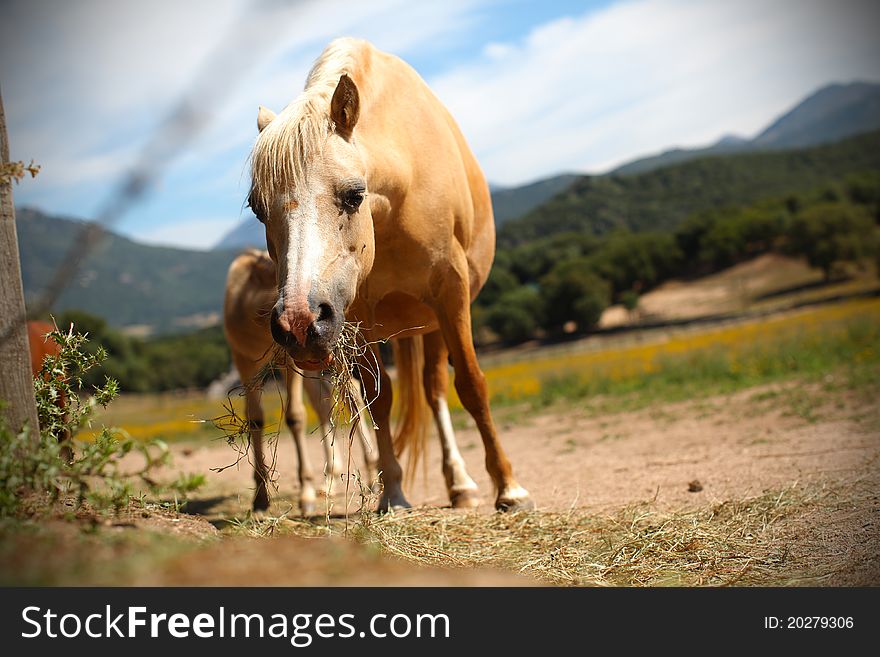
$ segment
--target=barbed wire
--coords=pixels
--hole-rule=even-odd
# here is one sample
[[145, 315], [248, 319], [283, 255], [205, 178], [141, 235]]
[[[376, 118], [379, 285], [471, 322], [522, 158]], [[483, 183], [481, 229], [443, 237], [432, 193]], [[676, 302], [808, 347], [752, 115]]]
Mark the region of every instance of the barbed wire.
[[[234, 20], [202, 63], [184, 93], [141, 150], [131, 168], [122, 175], [92, 221], [83, 224], [41, 295], [31, 304], [25, 315], [9, 322], [0, 335], [0, 345], [9, 339], [17, 327], [29, 317], [38, 317], [49, 311], [63, 292], [75, 279], [85, 260], [107, 234], [106, 229], [114, 225], [129, 211], [148, 197], [155, 183], [177, 157], [187, 149], [207, 127], [223, 101], [270, 47], [274, 47], [288, 21], [276, 20], [251, 20], [251, 16], [274, 10], [290, 10], [291, 3], [280, 0], [255, 0], [243, 7], [238, 20]], [[298, 0], [294, 8], [301, 9], [314, 0]]]

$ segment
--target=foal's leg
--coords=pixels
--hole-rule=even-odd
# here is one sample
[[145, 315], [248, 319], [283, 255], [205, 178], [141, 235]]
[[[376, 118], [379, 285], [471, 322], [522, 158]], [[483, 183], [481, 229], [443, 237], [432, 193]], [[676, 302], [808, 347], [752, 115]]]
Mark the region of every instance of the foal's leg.
[[478, 506], [479, 502], [476, 484], [467, 472], [456, 442], [446, 398], [448, 387], [448, 370], [447, 365], [448, 351], [440, 331], [423, 335], [425, 360], [424, 371], [424, 385], [426, 397], [432, 409], [441, 444], [443, 464], [442, 468], [451, 503], [454, 508], [465, 508]]
[[285, 411], [285, 419], [288, 427], [293, 437], [299, 463], [298, 474], [300, 486], [300, 510], [302, 515], [307, 517], [315, 514], [316, 504], [316, 497], [311, 466], [307, 448], [305, 444], [306, 412], [303, 400], [303, 375], [297, 370], [289, 366], [285, 371], [287, 387], [287, 405]]
[[490, 413], [486, 381], [477, 361], [472, 339], [468, 264], [463, 250], [459, 248], [453, 251], [449, 270], [445, 276], [441, 294], [435, 299], [435, 308], [444, 338], [451, 354], [455, 373], [455, 386], [462, 403], [475, 420], [484, 444], [487, 470], [494, 482], [497, 494], [495, 507], [503, 511], [533, 508], [533, 503], [527, 491], [518, 484], [513, 476], [511, 465], [502, 448]]
[[[379, 461], [383, 491], [378, 507], [379, 512], [395, 508], [407, 508], [411, 506], [404, 496], [401, 486], [402, 471], [395, 454], [390, 427], [392, 396], [391, 380], [387, 374], [378, 351], [371, 346], [371, 355], [361, 356], [360, 363], [366, 398], [371, 401], [369, 410], [378, 429], [377, 434]], [[371, 372], [377, 364], [379, 369], [377, 373]]]
[[331, 425], [332, 401], [332, 391], [328, 383], [323, 377], [307, 374], [304, 383], [311, 404], [317, 414], [320, 426], [319, 431], [325, 455], [325, 465], [323, 471], [325, 478], [325, 490], [328, 495], [332, 494], [336, 478], [342, 474], [343, 469], [336, 442], [335, 432]]
[[256, 487], [252, 507], [254, 511], [262, 511], [267, 509], [269, 505], [268, 484], [268, 472], [264, 461], [262, 436], [264, 420], [260, 398], [261, 388], [254, 379], [259, 370], [257, 363], [248, 358], [233, 351], [232, 355], [234, 364], [239, 373], [241, 382], [245, 389], [245, 416], [247, 424], [249, 444], [251, 450], [254, 469], [254, 479]]
[[[72, 463], [74, 459], [74, 453], [72, 447], [72, 439], [70, 429], [65, 426], [57, 437], [58, 441], [61, 446], [60, 451], [60, 457], [68, 464]], [[67, 404], [66, 396], [62, 391], [56, 401], [58, 407], [64, 410]], [[62, 419], [66, 426], [69, 415], [65, 412]]]

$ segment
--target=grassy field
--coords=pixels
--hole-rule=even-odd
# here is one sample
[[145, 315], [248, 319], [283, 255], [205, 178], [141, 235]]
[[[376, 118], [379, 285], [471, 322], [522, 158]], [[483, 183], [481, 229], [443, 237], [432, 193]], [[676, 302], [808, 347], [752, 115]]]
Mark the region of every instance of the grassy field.
[[[238, 413], [244, 413], [244, 403], [237, 391], [233, 391], [228, 399], [210, 399], [197, 390], [178, 393], [142, 394], [122, 394], [108, 409], [96, 412], [94, 424], [118, 427], [134, 438], [141, 440], [161, 439], [167, 442], [175, 442], [185, 440], [202, 441], [223, 436], [214, 423], [227, 413], [227, 405], [231, 403]], [[278, 432], [283, 403], [281, 391], [269, 383], [263, 396], [267, 432]], [[308, 422], [313, 426], [318, 422], [313, 410], [307, 405]], [[80, 435], [86, 441], [97, 432], [85, 431]]]
[[[877, 377], [880, 363], [880, 299], [873, 298], [791, 312], [777, 317], [733, 323], [729, 326], [683, 330], [651, 336], [638, 335], [625, 341], [630, 343], [583, 351], [576, 344], [551, 356], [536, 355], [510, 364], [495, 364], [485, 369], [493, 403], [500, 405], [526, 402], [535, 405], [600, 397], [607, 402], [609, 397], [630, 408], [660, 400], [677, 400], [721, 393], [794, 377], [814, 379], [833, 369], [844, 368], [849, 377]], [[453, 399], [450, 407], [460, 408], [460, 401]]]
[[[559, 402], [587, 400], [601, 405], [601, 411], [642, 406], [660, 400], [673, 401], [726, 392], [795, 377], [814, 381], [833, 369], [844, 368], [847, 378], [870, 380], [880, 376], [880, 298], [870, 298], [800, 310], [765, 319], [741, 321], [718, 327], [654, 331], [627, 337], [593, 339], [549, 350], [540, 350], [508, 357], [494, 356], [484, 368], [493, 405], [500, 407], [522, 405], [538, 408]], [[96, 423], [120, 427], [134, 438], [201, 441], [222, 436], [212, 421], [225, 414], [226, 400], [209, 400], [199, 393], [150, 395], [124, 395], [96, 418]], [[278, 430], [283, 398], [272, 387], [263, 397], [268, 432]], [[449, 406], [463, 421], [464, 411], [451, 385]], [[243, 409], [242, 400], [235, 393], [230, 400], [240, 414]], [[316, 424], [314, 412], [309, 408], [309, 423]]]

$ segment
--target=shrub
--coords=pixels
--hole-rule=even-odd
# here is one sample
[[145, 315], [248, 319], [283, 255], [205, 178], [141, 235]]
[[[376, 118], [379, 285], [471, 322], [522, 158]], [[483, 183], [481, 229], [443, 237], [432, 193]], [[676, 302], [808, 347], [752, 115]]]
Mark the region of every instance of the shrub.
[[833, 202], [810, 205], [797, 215], [792, 223], [788, 238], [788, 246], [791, 253], [805, 256], [810, 265], [823, 270], [826, 280], [830, 279], [835, 264], [842, 261], [858, 261], [875, 255], [877, 248], [877, 237], [873, 219], [864, 207]]
[[576, 322], [579, 330], [584, 331], [593, 327], [599, 320], [602, 313], [610, 303], [611, 296], [609, 283], [595, 274], [590, 268], [590, 261], [585, 258], [577, 258], [560, 263], [546, 276], [541, 280], [541, 293], [544, 309], [544, 327], [551, 331], [557, 331], [570, 321]]
[[[86, 501], [95, 509], [118, 508], [127, 503], [132, 493], [132, 482], [140, 480], [153, 494], [171, 490], [183, 494], [196, 488], [205, 480], [202, 475], [185, 475], [169, 486], [158, 485], [149, 476], [156, 467], [169, 462], [170, 454], [166, 445], [160, 441], [138, 443], [118, 430], [103, 428], [93, 442], [79, 445], [79, 454], [65, 455], [63, 450], [79, 429], [90, 424], [95, 405], [105, 406], [117, 395], [118, 387], [114, 380], [106, 378], [103, 385], [92, 388], [89, 397], [84, 396], [83, 378], [108, 357], [102, 347], [90, 353], [86, 350], [87, 338], [70, 328], [67, 333], [56, 330], [49, 335], [60, 347], [58, 355], [46, 355], [41, 371], [34, 381], [36, 401], [40, 426], [39, 430], [27, 427], [15, 434], [0, 417], [0, 517], [16, 516], [21, 510], [23, 501], [31, 495], [37, 495], [41, 502], [55, 502], [63, 495], [74, 495], [79, 505]], [[145, 461], [140, 470], [123, 471], [122, 458], [134, 451], [140, 452]], [[66, 436], [65, 444], [59, 443], [58, 436]]]
[[534, 337], [535, 332], [541, 324], [542, 314], [542, 303], [539, 294], [533, 289], [529, 287], [519, 287], [503, 294], [493, 306], [487, 310], [485, 320], [488, 325], [498, 336], [502, 340], [509, 343], [517, 343], [525, 341]]

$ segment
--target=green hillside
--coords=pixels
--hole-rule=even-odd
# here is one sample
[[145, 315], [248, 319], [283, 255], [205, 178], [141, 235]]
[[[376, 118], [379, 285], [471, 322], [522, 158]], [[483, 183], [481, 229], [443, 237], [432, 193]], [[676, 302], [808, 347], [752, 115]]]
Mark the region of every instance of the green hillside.
[[492, 190], [492, 200], [495, 224], [499, 226], [510, 220], [524, 215], [564, 190], [580, 177], [576, 174], [563, 174], [517, 187]]
[[[500, 272], [511, 257], [518, 264], [506, 268], [518, 271], [523, 282], [532, 278], [518, 269], [549, 270], [542, 261], [556, 253], [547, 239], [583, 254], [596, 248], [593, 237], [611, 234], [618, 228], [646, 234], [649, 243], [657, 231], [669, 233], [679, 227], [686, 218], [705, 211], [748, 206], [761, 199], [780, 198], [800, 194], [842, 180], [855, 173], [880, 171], [880, 131], [830, 145], [801, 150], [735, 154], [710, 157], [631, 176], [578, 177], [550, 200], [519, 219], [513, 219], [500, 226], [496, 267]], [[217, 320], [221, 311], [226, 270], [237, 250], [192, 251], [144, 245], [108, 232], [55, 304], [53, 312], [76, 308], [103, 317], [114, 327], [143, 325], [156, 334], [190, 330]], [[18, 210], [18, 231], [26, 296], [32, 300], [45, 288], [80, 228], [82, 222], [50, 217], [32, 209]], [[532, 245], [528, 254], [511, 255], [517, 245]]]
[[[222, 308], [226, 271], [236, 251], [201, 252], [139, 244], [108, 231], [52, 308], [53, 312], [74, 308], [103, 317], [113, 326], [145, 325], [158, 333], [193, 329], [199, 323], [196, 315], [216, 313]], [[38, 211], [26, 208], [16, 210], [17, 225], [23, 280], [26, 297], [30, 302], [43, 292], [81, 227], [82, 222], [47, 216]]]
[[880, 169], [880, 132], [872, 132], [834, 144], [793, 151], [749, 153], [710, 157], [631, 176], [582, 176], [564, 191], [523, 217], [508, 222], [499, 229], [498, 242], [500, 246], [512, 246], [562, 232], [602, 235], [621, 227], [636, 231], [672, 229], [691, 214], [707, 209], [746, 204], [762, 198], [802, 192], [857, 172]]

